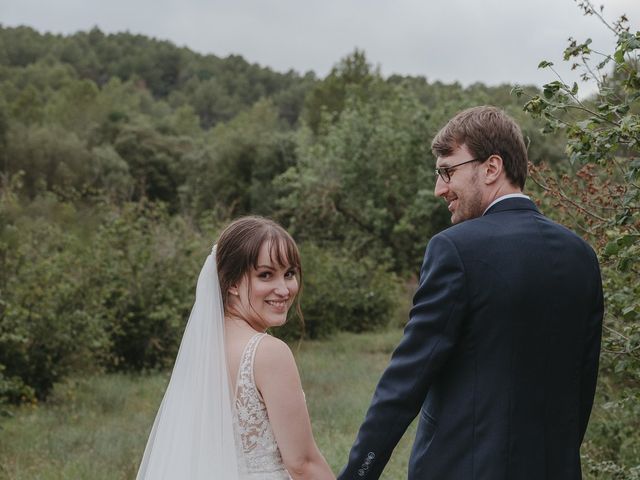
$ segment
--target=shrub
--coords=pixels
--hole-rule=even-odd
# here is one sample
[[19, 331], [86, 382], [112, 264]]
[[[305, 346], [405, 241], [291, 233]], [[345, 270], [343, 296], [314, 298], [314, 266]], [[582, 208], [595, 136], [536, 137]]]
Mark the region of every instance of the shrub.
[[194, 299], [198, 271], [210, 248], [209, 242], [200, 235], [180, 216], [170, 217], [162, 206], [151, 204], [130, 204], [110, 215], [100, 227], [95, 244], [95, 272], [100, 278], [103, 292], [102, 307], [104, 318], [104, 327], [110, 339], [108, 368], [115, 370], [134, 370], [170, 367], [173, 363]]
[[142, 203], [121, 206], [99, 205], [82, 208], [61, 201], [49, 194], [22, 206], [10, 188], [4, 188], [0, 200], [0, 268], [3, 274], [0, 280], [0, 403], [45, 399], [55, 383], [70, 373], [80, 373], [104, 369], [117, 370], [134, 370], [169, 367], [173, 363], [193, 301], [198, 270], [210, 247], [209, 242], [181, 217], [170, 217], [161, 205]]
[[[168, 368], [173, 364], [194, 299], [198, 272], [214, 238], [215, 225], [205, 225], [206, 234], [201, 233], [182, 216], [170, 215], [162, 205], [144, 202], [114, 206], [109, 204], [80, 207], [60, 200], [50, 194], [22, 205], [7, 187], [2, 192], [0, 208], [0, 263], [3, 273], [0, 283], [0, 403], [45, 399], [55, 383], [71, 373], [80, 374], [97, 370], [139, 370]], [[306, 326], [294, 320], [274, 333], [285, 338], [324, 337], [338, 330], [358, 332], [371, 330], [387, 324], [396, 316], [403, 298], [398, 280], [385, 263], [366, 257], [356, 258], [337, 248], [306, 243], [301, 245], [305, 286], [301, 300]]]
[[325, 337], [338, 330], [357, 332], [369, 331], [388, 324], [390, 320], [396, 316], [402, 299], [400, 293], [400, 283], [397, 277], [388, 271], [387, 266], [368, 258], [355, 259], [335, 248], [322, 248], [311, 243], [305, 243], [300, 246], [303, 265], [303, 291], [301, 299], [301, 305], [304, 317], [304, 328], [295, 317], [284, 327], [275, 331], [278, 336], [287, 338], [300, 337], [302, 333], [309, 338]]
[[[107, 340], [102, 329], [98, 293], [91, 287], [89, 265], [84, 259], [91, 257], [86, 245], [80, 238], [61, 226], [50, 222], [46, 218], [23, 215], [23, 209], [6, 193], [0, 200], [0, 261], [3, 274], [0, 283], [0, 401], [15, 401], [41, 399], [47, 395], [55, 382], [72, 370], [86, 371], [97, 366], [96, 359], [106, 350]], [[75, 214], [71, 205], [59, 205], [54, 203], [53, 210], [67, 210], [66, 214]]]

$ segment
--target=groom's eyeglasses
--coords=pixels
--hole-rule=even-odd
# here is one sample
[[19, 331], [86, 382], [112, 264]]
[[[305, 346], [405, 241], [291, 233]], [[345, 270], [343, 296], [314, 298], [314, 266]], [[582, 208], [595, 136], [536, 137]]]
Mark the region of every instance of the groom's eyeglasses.
[[449, 183], [451, 179], [452, 172], [458, 167], [472, 162], [481, 161], [485, 160], [481, 158], [474, 158], [472, 159], [455, 165], [444, 167], [435, 167], [435, 174], [441, 178], [445, 183]]

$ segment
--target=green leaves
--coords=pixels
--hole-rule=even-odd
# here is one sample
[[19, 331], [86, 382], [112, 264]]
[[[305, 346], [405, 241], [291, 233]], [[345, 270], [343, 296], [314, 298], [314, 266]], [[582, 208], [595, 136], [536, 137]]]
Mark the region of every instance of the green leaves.
[[[281, 188], [289, 194], [279, 201], [280, 216], [295, 219], [291, 224], [298, 237], [342, 243], [357, 258], [371, 256], [388, 260], [395, 272], [414, 272], [422, 257], [425, 239], [448, 223], [440, 212], [445, 209], [433, 197], [433, 159], [424, 140], [432, 137], [438, 125], [430, 119], [414, 95], [400, 87], [394, 87], [383, 97], [373, 97], [366, 103], [357, 98], [348, 97], [345, 108], [337, 119], [327, 118], [320, 128], [322, 135], [306, 137], [305, 142], [300, 145], [297, 165], [281, 178]], [[431, 200], [414, 209], [415, 194], [422, 189], [430, 190]], [[415, 225], [414, 229], [398, 227], [407, 224]]]
[[568, 88], [563, 82], [559, 81], [553, 81], [543, 86], [543, 92], [544, 96], [548, 99], [554, 98], [559, 91], [563, 90], [567, 90]]
[[589, 47], [593, 40], [589, 39], [579, 44], [575, 39], [569, 38], [570, 44], [564, 51], [563, 56], [564, 61], [568, 61], [573, 57], [584, 56], [588, 56], [591, 54], [591, 50]]
[[624, 31], [619, 34], [617, 43], [617, 47], [614, 54], [614, 58], [617, 64], [621, 64], [625, 63], [625, 57], [630, 54], [635, 50], [640, 49], [640, 32], [636, 32], [634, 34]]
[[618, 262], [618, 268], [622, 271], [627, 271], [631, 266], [631, 262], [637, 260], [634, 257], [636, 253], [640, 253], [640, 250], [637, 248], [640, 241], [640, 235], [636, 234], [622, 234], [610, 232], [610, 235], [615, 237], [615, 239], [607, 243], [603, 251], [603, 256], [606, 258], [617, 258]]
[[383, 81], [379, 71], [375, 70], [366, 58], [365, 52], [357, 49], [354, 52], [344, 58], [336, 65], [325, 79], [317, 83], [307, 96], [305, 102], [304, 116], [308, 125], [314, 133], [318, 133], [324, 116], [331, 122], [336, 120], [347, 105], [347, 102], [366, 101], [379, 90], [386, 90], [386, 86]]
[[514, 95], [519, 98], [523, 96], [525, 93], [525, 92], [522, 86], [518, 85], [515, 85], [511, 90], [510, 94], [513, 95]]
[[607, 243], [603, 251], [604, 255], [609, 256], [617, 255], [620, 250], [620, 246], [619, 246], [617, 241], [614, 241]]
[[[283, 338], [298, 339], [303, 334], [308, 338], [322, 338], [338, 331], [365, 332], [384, 327], [396, 319], [401, 302], [401, 281], [393, 273], [389, 272], [389, 265], [369, 257], [356, 259], [346, 250], [337, 246], [320, 246], [312, 242], [304, 242], [300, 246], [304, 275], [304, 292], [301, 298], [301, 305], [304, 318], [304, 326], [295, 319], [290, 320], [284, 328], [275, 329], [273, 333]], [[340, 294], [336, 295], [336, 288], [340, 289]]]
[[[213, 238], [202, 238], [180, 218], [170, 218], [162, 207], [149, 204], [129, 204], [122, 208], [105, 206], [88, 210], [50, 197], [23, 207], [4, 192], [0, 199], [0, 263], [3, 272], [11, 273], [0, 277], [0, 401], [29, 401], [46, 398], [54, 383], [73, 372], [78, 374], [108, 369], [136, 369], [166, 367], [174, 361], [181, 333], [191, 308], [197, 272]], [[85, 221], [76, 224], [78, 217]]]

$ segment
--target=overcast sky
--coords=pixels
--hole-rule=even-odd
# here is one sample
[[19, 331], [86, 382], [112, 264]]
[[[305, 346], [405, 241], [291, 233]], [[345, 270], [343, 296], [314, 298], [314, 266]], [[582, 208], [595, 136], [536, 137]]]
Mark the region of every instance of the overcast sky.
[[[247, 60], [282, 72], [292, 69], [302, 73], [311, 70], [324, 77], [337, 61], [357, 48], [365, 51], [370, 62], [380, 67], [383, 74], [424, 75], [430, 81], [459, 82], [466, 86], [475, 82], [496, 85], [502, 83], [532, 83], [540, 85], [553, 79], [551, 72], [536, 69], [540, 60], [546, 59], [562, 65], [561, 55], [570, 35], [578, 39], [592, 38], [596, 48], [609, 53], [614, 43], [613, 35], [594, 17], [584, 17], [574, 0], [188, 0], [0, 0], [0, 22], [5, 26], [28, 25], [40, 31], [66, 34], [98, 26], [102, 31], [111, 33], [125, 31], [153, 36], [199, 52], [219, 55], [240, 54]], [[635, 31], [640, 21], [640, 0], [602, 0], [595, 5], [605, 5], [604, 16], [612, 20], [626, 12]], [[566, 68], [562, 68], [567, 80], [578, 79]]]

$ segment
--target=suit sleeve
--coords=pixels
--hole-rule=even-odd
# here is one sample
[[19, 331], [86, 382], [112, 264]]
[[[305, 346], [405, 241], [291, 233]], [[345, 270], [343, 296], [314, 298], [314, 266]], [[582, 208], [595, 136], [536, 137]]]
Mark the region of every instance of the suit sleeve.
[[594, 276], [595, 288], [596, 292], [594, 306], [587, 321], [583, 360], [582, 364], [581, 387], [580, 422], [580, 443], [584, 439], [593, 403], [596, 389], [601, 343], [603, 318], [604, 314], [604, 303], [601, 276], [598, 264], [597, 257], [592, 253], [594, 259], [596, 272]]
[[379, 478], [395, 447], [409, 425], [418, 413], [430, 387], [455, 345], [460, 333], [467, 303], [463, 265], [453, 242], [442, 233], [433, 237], [428, 245], [420, 275], [419, 286], [414, 297], [413, 306], [404, 334], [377, 386], [370, 406], [351, 450], [347, 464], [338, 477], [339, 480], [356, 479], [375, 479]]

